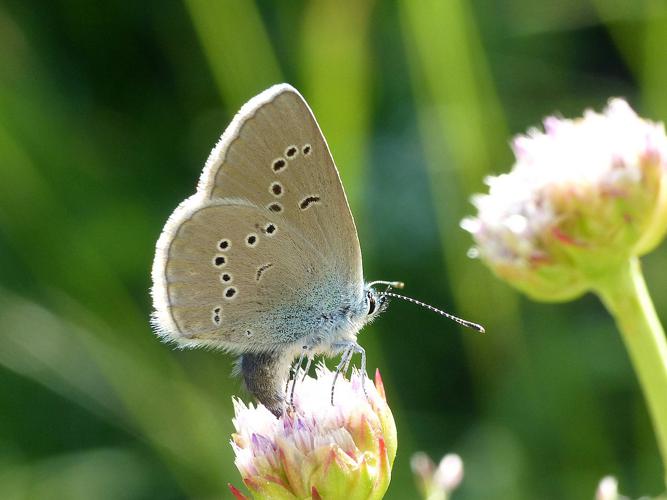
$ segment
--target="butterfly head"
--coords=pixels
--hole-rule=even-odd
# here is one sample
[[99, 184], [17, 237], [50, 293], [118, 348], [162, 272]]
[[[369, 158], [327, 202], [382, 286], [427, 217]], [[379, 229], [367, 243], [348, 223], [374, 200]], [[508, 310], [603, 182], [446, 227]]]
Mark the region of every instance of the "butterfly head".
[[367, 321], [371, 321], [382, 312], [385, 310], [388, 304], [386, 296], [369, 286], [365, 291], [364, 308]]
[[[403, 282], [373, 281], [374, 282], [367, 283], [364, 290], [364, 306], [363, 310], [366, 315], [366, 322], [370, 322], [374, 319], [387, 308], [389, 301], [389, 295], [386, 294], [393, 288], [403, 288]], [[386, 289], [381, 291], [375, 289], [376, 285], [386, 285]]]

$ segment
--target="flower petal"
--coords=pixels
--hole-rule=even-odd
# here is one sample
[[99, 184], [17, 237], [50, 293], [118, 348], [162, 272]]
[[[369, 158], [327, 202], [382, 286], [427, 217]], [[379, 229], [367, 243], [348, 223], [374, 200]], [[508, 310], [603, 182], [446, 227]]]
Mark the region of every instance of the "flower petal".
[[235, 463], [244, 478], [244, 482], [256, 498], [356, 498], [373, 498], [381, 496], [387, 488], [396, 451], [396, 429], [378, 373], [375, 384], [366, 386], [368, 397], [362, 389], [362, 374], [354, 369], [350, 380], [339, 380], [336, 391], [336, 405], [331, 407], [329, 396], [334, 374], [321, 364], [317, 369], [317, 379], [307, 376], [297, 387], [294, 397], [294, 410], [278, 420], [261, 406], [246, 405], [239, 400], [234, 401], [235, 415], [233, 422], [236, 428], [231, 443], [235, 456]]

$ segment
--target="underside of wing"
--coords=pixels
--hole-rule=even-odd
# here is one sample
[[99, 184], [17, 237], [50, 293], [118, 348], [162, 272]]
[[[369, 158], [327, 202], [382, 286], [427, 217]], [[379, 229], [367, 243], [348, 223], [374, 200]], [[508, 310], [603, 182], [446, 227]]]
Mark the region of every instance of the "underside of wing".
[[326, 142], [310, 109], [301, 95], [291, 86], [284, 84], [272, 87], [249, 101], [236, 116], [209, 157], [198, 187], [199, 192], [210, 199], [242, 198], [273, 213], [279, 214], [295, 226], [332, 265], [338, 274], [351, 282], [362, 283], [361, 253], [355, 226], [338, 173]]
[[322, 277], [335, 274], [325, 268], [318, 250], [283, 217], [243, 200], [208, 200], [196, 195], [183, 203], [170, 218], [158, 242], [153, 271], [154, 322], [161, 335], [182, 345], [207, 345], [237, 352], [265, 352], [293, 342], [300, 337], [316, 330], [315, 313], [327, 300], [325, 294], [338, 295], [347, 284], [338, 279], [328, 280]]
[[285, 84], [272, 87], [249, 101], [234, 118], [207, 160], [195, 195], [183, 202], [170, 217], [157, 244], [153, 273], [154, 324], [162, 337], [186, 345], [208, 345], [238, 352], [265, 352], [279, 349], [307, 336], [316, 337], [332, 315], [360, 300], [363, 290], [361, 254], [356, 229], [338, 173], [325, 140], [309, 107], [296, 90]]

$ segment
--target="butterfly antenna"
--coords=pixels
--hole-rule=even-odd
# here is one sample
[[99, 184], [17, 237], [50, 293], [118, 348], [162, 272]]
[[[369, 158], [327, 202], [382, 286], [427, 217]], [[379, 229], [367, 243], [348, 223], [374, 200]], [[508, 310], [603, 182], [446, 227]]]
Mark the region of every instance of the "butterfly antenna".
[[415, 304], [437, 313], [463, 326], [477, 331], [481, 333], [485, 333], [484, 327], [476, 323], [465, 320], [441, 310], [433, 306], [412, 298], [387, 291], [382, 294], [384, 295], [404, 300]]
[[400, 289], [404, 288], [404, 283], [399, 281], [389, 281], [377, 280], [369, 283], [368, 284], [369, 288], [370, 287], [377, 285], [386, 285], [390, 288], [395, 288]]

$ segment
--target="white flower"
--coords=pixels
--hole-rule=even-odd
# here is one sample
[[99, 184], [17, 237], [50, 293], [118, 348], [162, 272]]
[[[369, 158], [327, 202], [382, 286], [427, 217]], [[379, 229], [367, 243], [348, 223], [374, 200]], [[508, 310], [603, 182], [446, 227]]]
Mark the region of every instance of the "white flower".
[[344, 494], [358, 498], [381, 498], [389, 485], [391, 469], [396, 452], [397, 441], [394, 420], [386, 401], [381, 380], [377, 372], [375, 384], [366, 383], [367, 398], [362, 389], [360, 372], [354, 370], [350, 380], [339, 377], [336, 385], [334, 406], [329, 402], [334, 374], [323, 365], [317, 367], [317, 378], [306, 377], [304, 381], [297, 383], [293, 409], [278, 419], [263, 406], [246, 405], [238, 399], [234, 399], [236, 433], [232, 437], [232, 445], [236, 457], [235, 462], [245, 484], [256, 498], [342, 498]]
[[434, 481], [443, 489], [448, 492], [450, 492], [456, 489], [462, 481], [464, 473], [464, 467], [462, 459], [459, 455], [450, 453], [444, 456], [441, 460], [434, 474]]
[[455, 454], [447, 454], [440, 461], [437, 467], [428, 455], [422, 452], [416, 452], [411, 459], [411, 467], [418, 487], [423, 497], [429, 500], [442, 499], [448, 498], [449, 494], [457, 488], [463, 479], [464, 471], [463, 461], [459, 455]]
[[619, 500], [618, 485], [618, 481], [612, 476], [605, 476], [600, 482], [596, 491], [595, 500]]
[[631, 256], [646, 253], [658, 244], [667, 230], [667, 139], [663, 126], [640, 118], [623, 99], [612, 99], [603, 114], [586, 111], [583, 117], [574, 120], [552, 117], [544, 119], [544, 132], [536, 129], [514, 139], [512, 146], [517, 160], [510, 173], [488, 178], [489, 194], [477, 195], [472, 199], [479, 213], [462, 221], [462, 227], [474, 236], [476, 252], [497, 274], [532, 296], [547, 300], [563, 300], [575, 297], [590, 288], [599, 274]]

